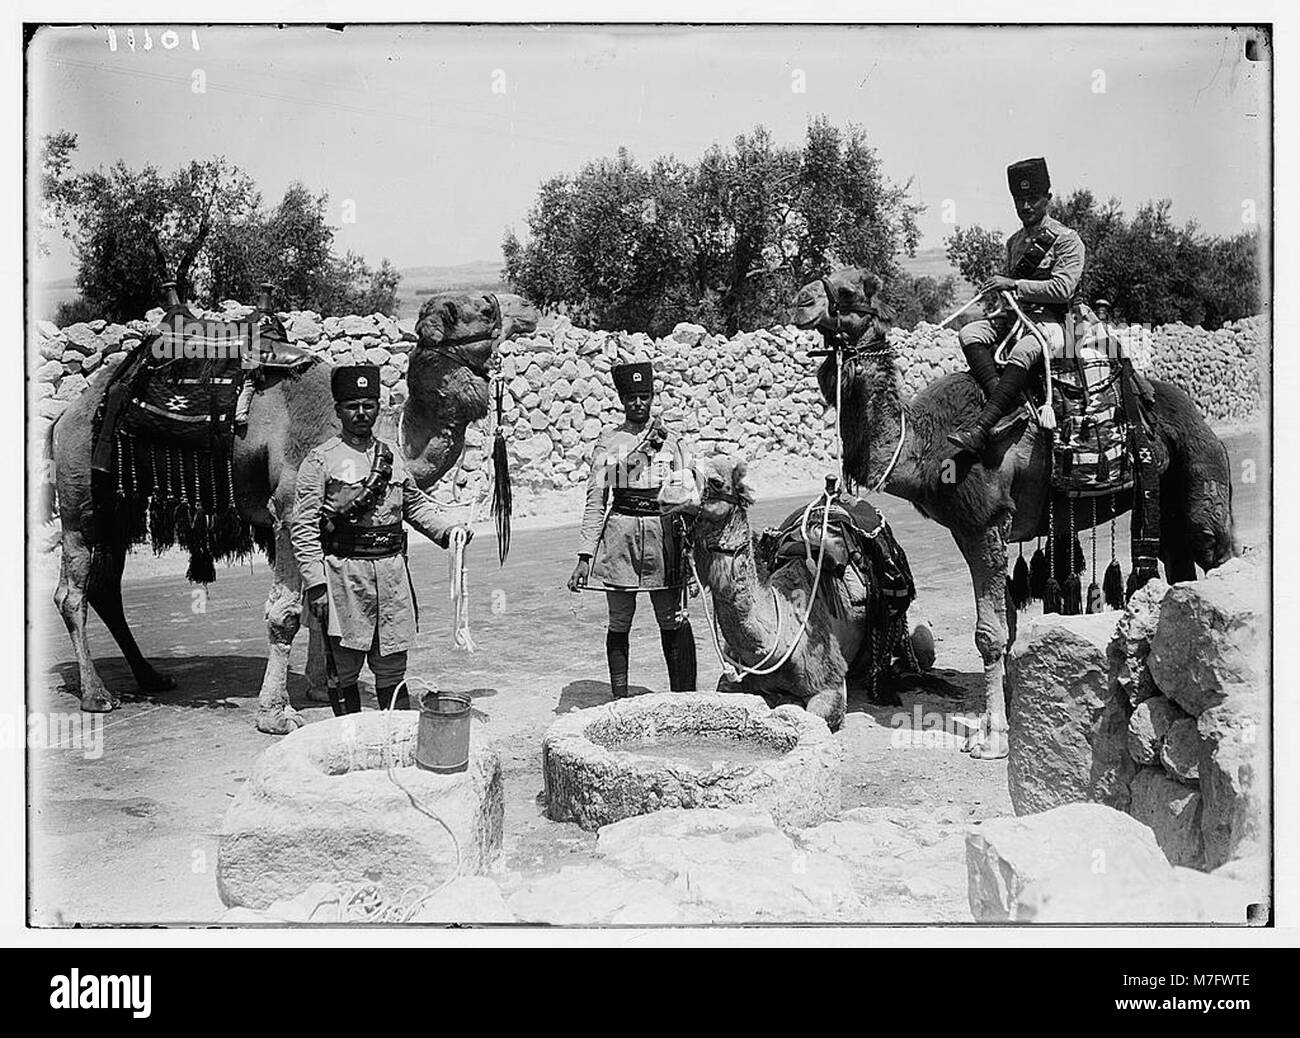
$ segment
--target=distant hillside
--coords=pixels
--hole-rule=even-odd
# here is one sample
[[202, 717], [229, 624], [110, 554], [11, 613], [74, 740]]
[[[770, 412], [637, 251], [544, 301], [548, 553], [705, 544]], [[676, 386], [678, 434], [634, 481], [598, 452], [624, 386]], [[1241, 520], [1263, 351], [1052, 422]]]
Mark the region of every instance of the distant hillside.
[[960, 274], [949, 264], [944, 246], [936, 246], [919, 249], [914, 257], [900, 256], [900, 266], [914, 277], [929, 276], [939, 280], [951, 275], [957, 277], [960, 283]]
[[416, 316], [428, 295], [443, 291], [505, 291], [506, 287], [500, 276], [503, 265], [502, 260], [482, 260], [451, 266], [425, 265], [400, 269], [401, 279], [398, 288], [398, 317]]

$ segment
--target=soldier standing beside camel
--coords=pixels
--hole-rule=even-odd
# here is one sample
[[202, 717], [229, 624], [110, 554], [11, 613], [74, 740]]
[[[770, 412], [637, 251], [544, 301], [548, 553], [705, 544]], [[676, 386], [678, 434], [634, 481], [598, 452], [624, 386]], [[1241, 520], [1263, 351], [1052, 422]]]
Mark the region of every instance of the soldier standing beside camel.
[[[337, 367], [330, 382], [342, 431], [308, 453], [299, 468], [291, 537], [310, 609], [328, 636], [327, 652], [337, 670], [338, 689], [328, 688], [335, 715], [360, 712], [359, 672], [367, 658], [373, 674], [380, 708], [387, 709], [406, 672], [407, 654], [416, 634], [415, 603], [405, 558], [406, 542], [403, 520], [444, 548], [455, 528], [444, 523], [407, 468], [403, 456], [371, 434], [379, 411], [380, 370], [372, 366]], [[395, 706], [408, 709], [410, 699], [403, 691]], [[465, 527], [467, 543], [473, 533]]]
[[593, 574], [605, 587], [609, 613], [606, 647], [612, 695], [616, 698], [627, 696], [629, 637], [638, 592], [649, 592], [660, 632], [672, 692], [696, 690], [696, 656], [693, 632], [684, 604], [683, 542], [677, 527], [678, 519], [661, 516], [657, 494], [670, 471], [686, 468], [681, 441], [650, 416], [653, 397], [653, 368], [648, 362], [614, 366], [611, 373], [625, 413], [625, 422], [601, 435], [592, 459], [577, 563], [567, 586], [577, 592]]

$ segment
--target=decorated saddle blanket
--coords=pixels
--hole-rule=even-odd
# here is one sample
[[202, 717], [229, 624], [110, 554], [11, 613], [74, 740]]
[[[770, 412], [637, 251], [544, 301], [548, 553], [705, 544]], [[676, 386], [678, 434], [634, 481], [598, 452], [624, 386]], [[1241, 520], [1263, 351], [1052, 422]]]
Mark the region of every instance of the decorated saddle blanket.
[[1052, 402], [1058, 424], [1052, 454], [1052, 488], [1073, 497], [1110, 494], [1130, 488], [1134, 480], [1129, 431], [1122, 393], [1124, 367], [1106, 324], [1081, 319], [1076, 325], [1074, 355], [1053, 366]]
[[805, 522], [805, 508], [798, 508], [776, 527], [764, 530], [759, 539], [759, 553], [772, 573], [796, 560], [818, 559], [837, 577], [843, 577], [850, 568], [868, 592], [869, 604], [889, 614], [904, 613], [915, 597], [915, 587], [906, 555], [883, 516], [864, 499], [841, 492], [831, 501], [824, 540], [822, 529], [826, 505], [819, 500], [809, 511]]

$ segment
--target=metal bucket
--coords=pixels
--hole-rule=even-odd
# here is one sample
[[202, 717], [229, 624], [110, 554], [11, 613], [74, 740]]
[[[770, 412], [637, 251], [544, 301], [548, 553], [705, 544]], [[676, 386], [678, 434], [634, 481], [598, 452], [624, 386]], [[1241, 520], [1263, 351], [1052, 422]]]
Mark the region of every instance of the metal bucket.
[[471, 700], [468, 695], [452, 692], [431, 691], [421, 696], [415, 762], [422, 769], [445, 774], [466, 771], [468, 766], [471, 716]]

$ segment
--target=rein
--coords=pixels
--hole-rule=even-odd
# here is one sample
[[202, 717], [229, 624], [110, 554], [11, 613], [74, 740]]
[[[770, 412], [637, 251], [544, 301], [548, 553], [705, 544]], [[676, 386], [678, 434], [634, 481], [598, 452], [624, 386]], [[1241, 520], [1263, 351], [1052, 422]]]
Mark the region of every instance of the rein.
[[490, 362], [476, 362], [467, 357], [461, 348], [484, 341], [495, 339], [503, 327], [502, 313], [498, 297], [495, 293], [485, 293], [491, 304], [493, 317], [492, 323], [486, 331], [451, 340], [445, 340], [437, 344], [433, 349], [466, 368], [481, 378], [488, 380], [491, 375]]

